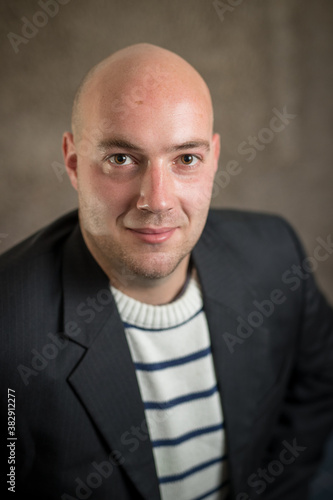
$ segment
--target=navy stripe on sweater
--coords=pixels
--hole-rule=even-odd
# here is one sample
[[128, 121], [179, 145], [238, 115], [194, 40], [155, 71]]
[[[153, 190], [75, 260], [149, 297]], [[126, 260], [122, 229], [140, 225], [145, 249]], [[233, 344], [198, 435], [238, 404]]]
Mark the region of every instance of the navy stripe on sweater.
[[159, 478], [160, 485], [161, 484], [163, 484], [177, 481], [182, 480], [187, 477], [211, 466], [223, 461], [227, 458], [227, 454], [225, 456], [213, 459], [202, 463], [185, 471], [182, 473], [169, 476], [163, 476]]
[[196, 392], [188, 394], [163, 402], [156, 402], [150, 401], [144, 402], [144, 407], [146, 410], [151, 409], [165, 410], [180, 404], [191, 401], [203, 398], [207, 398], [217, 392], [217, 384], [210, 389], [204, 391]]
[[220, 490], [224, 487], [230, 483], [230, 481], [228, 480], [226, 481], [225, 481], [216, 488], [212, 489], [204, 494], [198, 497], [193, 498], [192, 500], [202, 500], [206, 498], [212, 494]]
[[129, 328], [136, 329], [144, 331], [157, 332], [165, 331], [177, 328], [184, 325], [189, 322], [197, 316], [203, 311], [203, 307], [192, 316], [183, 322], [179, 323], [179, 324], [168, 327], [160, 328], [150, 328], [138, 326], [127, 322], [123, 322], [124, 328]]
[[153, 440], [152, 443], [153, 447], [171, 446], [175, 446], [180, 444], [190, 439], [206, 434], [210, 433], [215, 432], [224, 428], [224, 423], [219, 424], [194, 430], [180, 436], [176, 438], [165, 439]]
[[192, 353], [186, 356], [181, 357], [172, 359], [171, 360], [153, 363], [149, 363], [135, 362], [134, 365], [137, 370], [146, 371], [151, 371], [160, 370], [172, 367], [177, 366], [203, 358], [211, 353], [211, 349], [209, 346], [208, 348]]

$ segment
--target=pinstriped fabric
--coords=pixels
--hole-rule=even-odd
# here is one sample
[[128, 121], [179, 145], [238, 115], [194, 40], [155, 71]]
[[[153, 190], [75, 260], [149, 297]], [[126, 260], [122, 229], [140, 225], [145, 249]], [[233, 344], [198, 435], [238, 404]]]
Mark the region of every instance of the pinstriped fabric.
[[185, 292], [174, 302], [166, 305], [156, 306], [141, 303], [124, 295], [118, 290], [111, 288], [124, 324], [126, 336], [132, 357], [143, 402], [160, 486], [162, 500], [226, 499], [229, 491], [227, 451], [226, 447], [223, 415], [219, 391], [216, 382], [208, 328], [203, 307], [201, 291], [197, 280], [193, 277], [189, 282]]

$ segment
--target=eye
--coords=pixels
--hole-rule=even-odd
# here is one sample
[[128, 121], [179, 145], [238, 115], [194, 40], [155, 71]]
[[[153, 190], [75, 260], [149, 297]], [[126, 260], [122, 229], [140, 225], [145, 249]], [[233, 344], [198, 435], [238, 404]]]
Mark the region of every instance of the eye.
[[118, 165], [128, 165], [132, 163], [132, 159], [128, 155], [122, 154], [115, 154], [109, 157], [109, 159], [110, 163]]
[[199, 160], [196, 156], [189, 154], [185, 154], [180, 157], [181, 161], [184, 165], [192, 165], [196, 164]]

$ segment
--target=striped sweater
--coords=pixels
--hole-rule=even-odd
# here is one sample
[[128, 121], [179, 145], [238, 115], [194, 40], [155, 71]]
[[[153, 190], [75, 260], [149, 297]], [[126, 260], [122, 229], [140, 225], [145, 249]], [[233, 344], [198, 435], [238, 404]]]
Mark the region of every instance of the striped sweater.
[[227, 498], [229, 487], [223, 413], [213, 365], [208, 327], [204, 311], [201, 291], [196, 278], [192, 277], [182, 295], [172, 303], [159, 306], [144, 304], [125, 295], [111, 286], [124, 327], [135, 369], [142, 398], [160, 486], [161, 498], [165, 500], [221, 500]]

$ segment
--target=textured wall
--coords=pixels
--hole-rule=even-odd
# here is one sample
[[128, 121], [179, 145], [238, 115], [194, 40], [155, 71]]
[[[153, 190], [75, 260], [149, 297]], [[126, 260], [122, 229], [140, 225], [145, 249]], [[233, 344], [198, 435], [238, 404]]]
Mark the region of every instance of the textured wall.
[[[212, 202], [214, 206], [244, 208], [274, 212], [285, 216], [296, 228], [309, 254], [313, 253], [319, 237], [325, 240], [332, 231], [333, 212], [332, 207], [333, 181], [332, 159], [333, 17], [333, 1], [326, 0], [225, 0], [224, 4], [230, 6], [225, 11], [211, 0], [110, 0], [59, 0], [51, 13], [42, 15], [39, 1], [7, 0], [1, 3], [1, 94], [2, 120], [1, 127], [0, 248], [1, 252], [76, 205], [76, 195], [63, 172], [61, 149], [62, 132], [69, 128], [71, 103], [76, 88], [85, 72], [94, 64], [112, 52], [129, 44], [146, 41], [165, 47], [178, 53], [190, 62], [202, 73], [211, 89], [215, 108], [215, 128], [222, 136], [222, 151], [219, 176]], [[314, 262], [319, 284], [333, 303], [333, 254], [324, 262]], [[271, 132], [273, 116], [285, 109], [294, 118], [285, 119], [283, 130]], [[248, 150], [249, 136], [260, 138], [256, 149]], [[237, 175], [228, 174], [231, 165], [237, 165]], [[27, 20], [39, 26], [27, 28]]]

